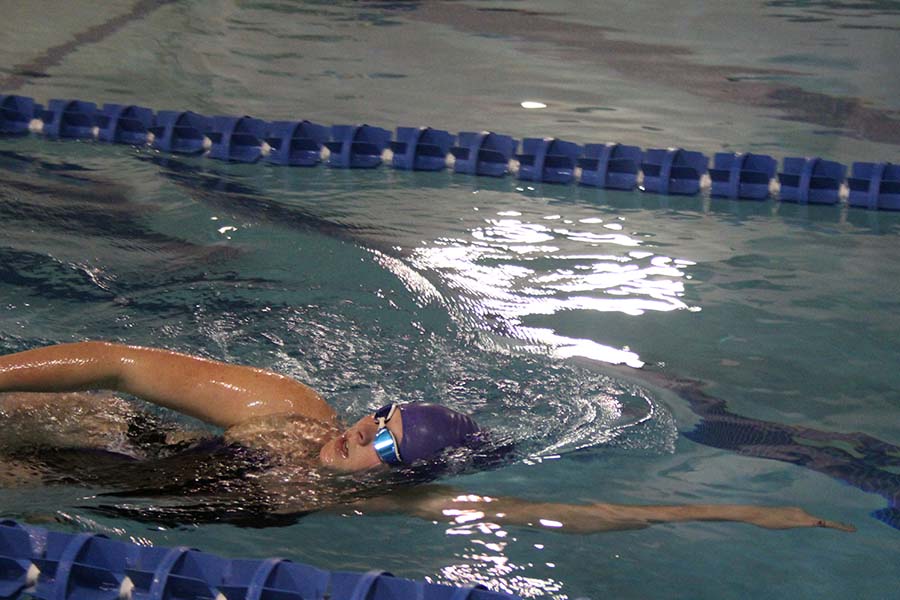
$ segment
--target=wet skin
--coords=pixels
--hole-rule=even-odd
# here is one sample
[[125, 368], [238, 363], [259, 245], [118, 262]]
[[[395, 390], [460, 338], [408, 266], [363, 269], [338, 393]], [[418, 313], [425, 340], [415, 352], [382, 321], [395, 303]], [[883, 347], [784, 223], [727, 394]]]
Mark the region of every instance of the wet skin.
[[[374, 447], [375, 436], [378, 430], [374, 415], [367, 415], [359, 420], [344, 432], [324, 444], [319, 453], [319, 461], [324, 467], [341, 472], [355, 472], [368, 470], [381, 467], [386, 468], [379, 458]], [[398, 444], [402, 441], [403, 431], [401, 413], [398, 409], [386, 424], [387, 428], [394, 434]]]
[[[796, 507], [721, 505], [641, 506], [599, 503], [575, 504], [530, 501], [511, 497], [489, 497], [463, 493], [444, 486], [417, 486], [374, 497], [336, 476], [342, 485], [330, 490], [315, 465], [336, 473], [384, 469], [372, 445], [378, 428], [373, 416], [368, 414], [341, 434], [334, 409], [310, 387], [272, 371], [204, 359], [166, 350], [99, 342], [84, 342], [43, 347], [0, 357], [0, 392], [37, 392], [0, 396], [0, 410], [6, 413], [3, 431], [12, 429], [10, 417], [21, 412], [23, 428], [10, 432], [9, 447], [20, 446], [26, 433], [49, 424], [57, 439], [39, 439], [41, 447], [83, 448], [89, 422], [97, 424], [93, 448], [103, 450], [103, 434], [124, 426], [127, 435], [129, 419], [112, 418], [110, 396], [79, 394], [83, 390], [106, 390], [129, 394], [167, 409], [195, 417], [224, 430], [223, 441], [238, 452], [173, 454], [174, 466], [163, 458], [150, 465], [182, 467], [178, 461], [184, 459], [189, 470], [150, 469], [140, 460], [119, 461], [109, 472], [118, 477], [126, 465], [133, 465], [141, 488], [115, 495], [173, 492], [203, 506], [217, 497], [207, 498], [209, 485], [225, 484], [225, 493], [238, 494], [237, 517], [264, 511], [274, 514], [294, 514], [352, 506], [355, 511], [403, 513], [434, 521], [461, 517], [535, 528], [551, 527], [558, 532], [585, 533], [640, 528], [663, 522], [700, 521], [737, 521], [772, 529], [814, 527], [853, 531], [852, 526], [815, 517]], [[387, 425], [396, 438], [403, 439], [403, 420], [396, 413]], [[75, 410], [60, 431], [58, 417], [82, 403], [89, 411]], [[174, 510], [172, 522], [195, 521], [198, 517]], [[75, 446], [58, 437], [62, 434], [74, 436]], [[152, 473], [162, 478], [157, 484], [147, 479]], [[220, 522], [219, 513], [212, 512], [212, 520]], [[194, 466], [203, 477], [192, 477]], [[12, 482], [21, 484], [20, 472]]]

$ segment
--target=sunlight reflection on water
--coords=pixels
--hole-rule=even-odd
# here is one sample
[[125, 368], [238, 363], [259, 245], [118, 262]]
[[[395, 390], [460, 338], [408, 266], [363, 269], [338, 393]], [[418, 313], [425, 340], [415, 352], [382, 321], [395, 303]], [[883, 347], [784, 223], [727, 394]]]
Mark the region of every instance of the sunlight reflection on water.
[[[649, 311], [700, 310], [683, 302], [685, 268], [695, 263], [689, 260], [658, 255], [643, 246], [641, 240], [622, 232], [622, 223], [606, 223], [600, 218], [581, 219], [578, 227], [553, 227], [521, 219], [521, 212], [505, 211], [469, 230], [469, 238], [440, 238], [413, 250], [411, 262], [420, 271], [438, 273], [445, 284], [457, 294], [462, 319], [524, 342], [559, 358], [583, 357], [608, 363], [640, 367], [645, 363], [628, 347], [615, 348], [596, 339], [565, 336], [549, 328], [524, 326], [524, 319], [536, 315], [552, 315], [565, 311], [615, 312], [637, 317]], [[603, 249], [599, 252], [585, 251], [585, 247]]]
[[[492, 590], [515, 594], [523, 598], [546, 597], [558, 597], [563, 588], [562, 583], [552, 578], [526, 577], [522, 573], [530, 571], [534, 567], [534, 563], [518, 564], [509, 558], [509, 546], [519, 542], [516, 538], [507, 538], [507, 532], [498, 525], [491, 523], [480, 523], [476, 525], [466, 525], [447, 529], [447, 535], [470, 536], [469, 545], [460, 557], [464, 562], [447, 565], [441, 569], [442, 583], [457, 585], [481, 584]], [[499, 540], [480, 539], [485, 536], [494, 536]], [[553, 563], [546, 563], [549, 567], [553, 568]]]

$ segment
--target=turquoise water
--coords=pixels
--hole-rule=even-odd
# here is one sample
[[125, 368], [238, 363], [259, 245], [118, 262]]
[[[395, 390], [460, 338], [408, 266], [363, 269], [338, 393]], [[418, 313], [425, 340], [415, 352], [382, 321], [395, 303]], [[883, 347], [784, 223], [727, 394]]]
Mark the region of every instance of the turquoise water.
[[[311, 383], [351, 418], [392, 399], [430, 399], [473, 412], [480, 421], [519, 440], [528, 457], [498, 470], [449, 481], [474, 492], [567, 502], [789, 504], [858, 526], [855, 535], [816, 530], [772, 532], [730, 523], [661, 525], [642, 531], [588, 536], [354, 515], [312, 515], [284, 528], [248, 529], [221, 524], [169, 528], [100, 516], [83, 507], [94, 501], [85, 489], [0, 490], [1, 516], [53, 517], [68, 528], [104, 531], [143, 543], [192, 545], [232, 556], [284, 556], [330, 569], [386, 569], [400, 575], [453, 583], [479, 582], [528, 597], [890, 597], [896, 586], [897, 530], [870, 516], [898, 492], [899, 458], [866, 456], [860, 433], [900, 446], [897, 295], [899, 215], [846, 209], [656, 196], [383, 169], [363, 172], [228, 165], [198, 158], [166, 160], [149, 150], [32, 138], [0, 141], [0, 352], [96, 337], [161, 346], [267, 367]], [[898, 3], [757, 2], [723, 10], [717, 3], [683, 2], [662, 5], [547, 3], [155, 3], [119, 2], [101, 11], [72, 6], [56, 19], [36, 18], [40, 5], [10, 9], [0, 41], [5, 60], [0, 89], [44, 99], [66, 97], [261, 117], [493, 130], [520, 136], [555, 135], [578, 142], [619, 141], [651, 148], [678, 144], [710, 154], [726, 148], [785, 155], [818, 153], [839, 160], [897, 160]], [[776, 439], [736, 452], [717, 438], [693, 435], [704, 408], [648, 380], [648, 373], [703, 381], [752, 436], [790, 426], [824, 431], [825, 442], [806, 432], [802, 444], [831, 447], [833, 463], [800, 464]], [[866, 492], [827, 475], [852, 463], [873, 483]], [[524, 100], [544, 101], [546, 110], [522, 110]]]

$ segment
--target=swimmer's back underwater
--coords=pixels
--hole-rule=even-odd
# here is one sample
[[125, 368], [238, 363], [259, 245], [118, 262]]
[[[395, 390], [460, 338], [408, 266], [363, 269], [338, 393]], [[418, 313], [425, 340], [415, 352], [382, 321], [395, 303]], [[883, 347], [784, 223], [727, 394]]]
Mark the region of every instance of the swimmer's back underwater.
[[[478, 496], [440, 485], [409, 485], [388, 489], [366, 485], [383, 474], [410, 472], [453, 449], [478, 445], [483, 433], [471, 417], [441, 406], [425, 404], [389, 404], [343, 429], [333, 408], [312, 388], [272, 371], [209, 360], [166, 350], [99, 342], [54, 345], [0, 357], [0, 413], [16, 433], [0, 437], [0, 458], [14, 475], [7, 484], [27, 482], [23, 470], [48, 478], [40, 469], [53, 463], [45, 457], [55, 454], [58, 463], [51, 467], [57, 476], [77, 464], [58, 460], [69, 451], [68, 460], [96, 452], [98, 468], [85, 470], [85, 484], [109, 488], [114, 495], [146, 496], [161, 493], [198, 498], [228, 496], [239, 503], [242, 513], [300, 514], [314, 510], [351, 508], [364, 512], [398, 512], [438, 521], [463, 515], [492, 522], [542, 528], [549, 522], [554, 530], [576, 533], [642, 528], [654, 523], [698, 520], [737, 521], [768, 528], [822, 527], [853, 531], [851, 526], [815, 517], [798, 508], [731, 505], [635, 506], [599, 503], [569, 504], [532, 502], [514, 498]], [[128, 402], [110, 394], [86, 394], [90, 390], [121, 392], [223, 429], [222, 435], [183, 431], [172, 425], [146, 427], [148, 417]]]

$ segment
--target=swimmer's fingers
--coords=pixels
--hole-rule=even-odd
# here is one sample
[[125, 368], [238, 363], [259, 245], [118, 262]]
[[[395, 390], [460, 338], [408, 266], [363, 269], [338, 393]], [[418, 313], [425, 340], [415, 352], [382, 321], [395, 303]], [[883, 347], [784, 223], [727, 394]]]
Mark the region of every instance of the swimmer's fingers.
[[855, 532], [856, 528], [852, 525], [837, 521], [826, 520], [812, 515], [797, 507], [773, 507], [762, 509], [756, 514], [746, 520], [756, 526], [772, 529], [784, 529], [804, 527], [816, 527], [834, 529], [846, 532]]
[[815, 527], [821, 527], [826, 528], [835, 529], [846, 532], [855, 532], [856, 528], [854, 525], [837, 521], [833, 521], [821, 519], [818, 519], [816, 522]]

